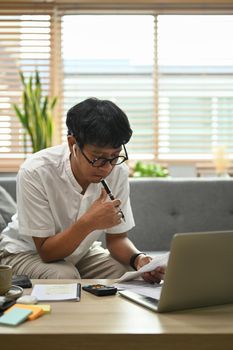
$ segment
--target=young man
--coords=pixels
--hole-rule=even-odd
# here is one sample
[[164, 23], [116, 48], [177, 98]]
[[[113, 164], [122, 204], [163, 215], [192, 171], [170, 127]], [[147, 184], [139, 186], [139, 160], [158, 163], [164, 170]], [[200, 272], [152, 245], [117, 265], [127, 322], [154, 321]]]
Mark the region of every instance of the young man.
[[[17, 179], [17, 204], [18, 212], [3, 233], [0, 248], [3, 252], [3, 257], [1, 263], [13, 265], [14, 274], [25, 274], [32, 278], [118, 278], [131, 267], [138, 269], [149, 262], [151, 258], [140, 252], [127, 237], [127, 232], [135, 225], [130, 205], [129, 194], [128, 171], [124, 161], [128, 159], [125, 144], [130, 140], [132, 133], [128, 120], [124, 112], [112, 102], [90, 98], [74, 106], [68, 111], [66, 123], [68, 128], [68, 144], [45, 149], [32, 155], [21, 167]], [[143, 274], [144, 279], [150, 282], [160, 281], [165, 273], [162, 267], [150, 273]], [[111, 200], [102, 185], [101, 179], [105, 178], [116, 199]], [[103, 249], [97, 239], [105, 232], [107, 249]]]

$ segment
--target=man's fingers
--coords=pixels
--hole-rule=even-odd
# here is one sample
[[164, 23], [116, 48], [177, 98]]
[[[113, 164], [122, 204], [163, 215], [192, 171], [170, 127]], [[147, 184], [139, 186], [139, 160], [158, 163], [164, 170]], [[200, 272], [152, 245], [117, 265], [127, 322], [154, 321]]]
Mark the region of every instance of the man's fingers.
[[159, 266], [159, 267], [155, 269], [155, 274], [157, 274], [162, 280], [165, 274], [166, 268], [166, 266], [162, 265], [164, 266]]
[[159, 283], [160, 281], [159, 279], [154, 277], [148, 272], [147, 272], [143, 274], [143, 278], [146, 282], [151, 283]]
[[107, 197], [107, 191], [106, 193], [105, 188], [104, 190], [102, 187], [101, 192], [99, 199], [101, 201], [105, 201]]
[[[105, 189], [103, 187], [101, 190], [100, 198], [99, 196], [98, 200], [103, 201], [105, 201], [108, 197], [108, 195]], [[119, 199], [114, 199], [112, 202], [113, 206], [117, 208], [120, 206], [121, 202]]]
[[155, 270], [153, 271], [150, 272], [150, 273], [152, 277], [156, 283], [160, 283], [161, 280], [164, 280], [164, 276], [165, 274], [159, 271]]
[[123, 218], [122, 217], [122, 214], [119, 210], [116, 214], [119, 219]]
[[114, 199], [113, 202], [114, 207], [118, 208], [121, 204], [121, 201], [118, 199]]

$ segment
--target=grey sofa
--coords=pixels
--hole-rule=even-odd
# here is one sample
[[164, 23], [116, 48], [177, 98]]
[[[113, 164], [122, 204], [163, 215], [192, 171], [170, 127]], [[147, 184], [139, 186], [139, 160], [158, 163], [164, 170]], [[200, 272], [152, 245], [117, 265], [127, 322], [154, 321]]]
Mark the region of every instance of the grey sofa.
[[[164, 251], [169, 250], [171, 239], [174, 233], [204, 231], [233, 230], [233, 179], [210, 179], [206, 178], [180, 179], [167, 179], [130, 179], [130, 192], [131, 203], [135, 219], [136, 225], [131, 231], [129, 235], [132, 240], [141, 251]], [[11, 195], [15, 200], [15, 177], [0, 177], [0, 186], [3, 186]]]

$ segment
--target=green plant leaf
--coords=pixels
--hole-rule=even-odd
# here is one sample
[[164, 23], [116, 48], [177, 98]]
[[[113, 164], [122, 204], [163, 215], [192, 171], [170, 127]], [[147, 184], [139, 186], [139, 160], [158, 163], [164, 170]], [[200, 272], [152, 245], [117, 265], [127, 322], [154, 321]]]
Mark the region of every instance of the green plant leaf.
[[[26, 81], [24, 74], [20, 70], [19, 74], [20, 78], [23, 88], [22, 95], [21, 106], [14, 104], [12, 106], [24, 129], [26, 134], [30, 137], [33, 152], [36, 152], [44, 148], [48, 147], [52, 145], [53, 129], [53, 120], [52, 111], [54, 108], [57, 101], [57, 97], [50, 98], [47, 96], [42, 97], [43, 94], [40, 76], [38, 70], [35, 70], [35, 73], [30, 76]], [[26, 135], [24, 138], [24, 144], [26, 148]]]
[[22, 71], [19, 72], [19, 73], [22, 85], [25, 87], [25, 79]]
[[51, 110], [53, 110], [57, 102], [57, 97], [54, 97], [51, 102], [50, 107]]
[[168, 176], [168, 170], [164, 167], [163, 167], [159, 164], [144, 164], [143, 162], [139, 161], [137, 161], [133, 169], [133, 176], [136, 177], [164, 177]]

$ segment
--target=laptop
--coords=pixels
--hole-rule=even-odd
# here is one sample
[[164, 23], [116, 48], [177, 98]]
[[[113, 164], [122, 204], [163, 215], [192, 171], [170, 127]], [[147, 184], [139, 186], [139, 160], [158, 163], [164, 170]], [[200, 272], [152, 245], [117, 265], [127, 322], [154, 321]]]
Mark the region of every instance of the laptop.
[[158, 294], [158, 299], [147, 297], [128, 290], [119, 291], [120, 295], [140, 304], [152, 310], [159, 312], [168, 312], [194, 308], [204, 307], [224, 304], [233, 303], [233, 280], [232, 276], [233, 264], [233, 231], [221, 231], [216, 232], [186, 233], [174, 235], [172, 240], [169, 258], [164, 281], [160, 289], [155, 292]]

